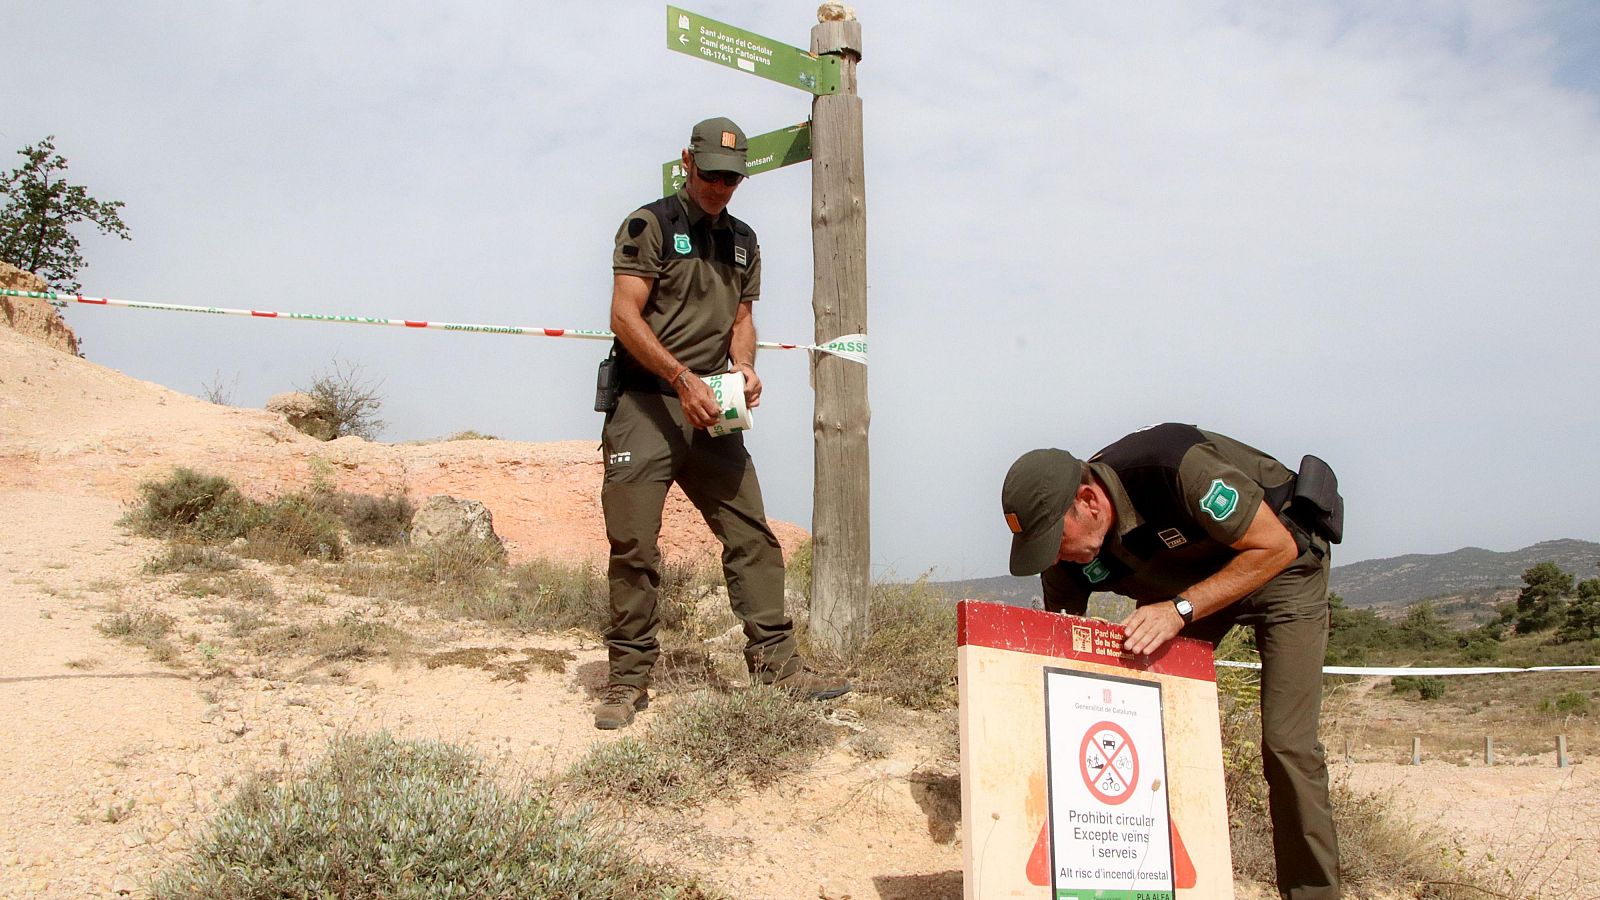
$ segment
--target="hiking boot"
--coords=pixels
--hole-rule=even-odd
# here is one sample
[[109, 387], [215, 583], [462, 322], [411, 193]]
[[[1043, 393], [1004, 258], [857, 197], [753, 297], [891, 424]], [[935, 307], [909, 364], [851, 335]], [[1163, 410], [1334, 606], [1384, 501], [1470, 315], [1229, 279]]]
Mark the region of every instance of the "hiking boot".
[[822, 675], [801, 667], [794, 672], [773, 682], [773, 686], [798, 698], [816, 701], [835, 698], [851, 691], [851, 685], [842, 678], [835, 678]]
[[602, 695], [602, 699], [595, 709], [595, 727], [604, 730], [615, 730], [626, 726], [631, 723], [637, 711], [645, 709], [649, 701], [648, 694], [645, 689], [623, 684], [608, 684]]

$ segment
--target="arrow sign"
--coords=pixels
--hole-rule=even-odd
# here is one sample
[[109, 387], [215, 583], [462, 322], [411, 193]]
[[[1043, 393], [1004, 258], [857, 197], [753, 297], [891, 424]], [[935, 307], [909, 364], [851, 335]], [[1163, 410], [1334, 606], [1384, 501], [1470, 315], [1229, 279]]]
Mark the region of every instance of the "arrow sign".
[[[811, 159], [811, 123], [805, 122], [748, 138], [747, 175], [751, 176]], [[670, 195], [680, 190], [687, 178], [680, 158], [662, 164], [663, 196]]]
[[837, 93], [840, 88], [839, 64], [836, 58], [829, 56], [819, 58], [805, 51], [673, 6], [667, 6], [667, 48], [820, 95]]

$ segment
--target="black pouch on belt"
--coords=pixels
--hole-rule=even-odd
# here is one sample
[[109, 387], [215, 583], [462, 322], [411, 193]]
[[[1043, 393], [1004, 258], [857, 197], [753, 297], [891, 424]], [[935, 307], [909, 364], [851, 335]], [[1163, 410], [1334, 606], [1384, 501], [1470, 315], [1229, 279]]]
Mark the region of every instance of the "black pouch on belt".
[[594, 409], [597, 412], [609, 413], [617, 409], [620, 390], [621, 375], [615, 347], [612, 351], [600, 364], [598, 368]]
[[1290, 506], [1290, 517], [1333, 545], [1342, 542], [1344, 502], [1338, 491], [1336, 475], [1326, 462], [1312, 455], [1305, 455], [1301, 461]]

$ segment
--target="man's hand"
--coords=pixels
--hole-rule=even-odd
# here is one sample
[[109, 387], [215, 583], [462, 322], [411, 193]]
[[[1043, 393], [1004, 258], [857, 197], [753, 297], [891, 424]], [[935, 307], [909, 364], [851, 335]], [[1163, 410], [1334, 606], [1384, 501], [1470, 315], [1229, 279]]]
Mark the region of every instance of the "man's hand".
[[739, 363], [734, 366], [735, 370], [744, 373], [744, 395], [747, 408], [754, 409], [759, 405], [762, 388], [762, 383], [753, 366], [747, 363]]
[[672, 385], [677, 391], [687, 422], [696, 428], [709, 428], [717, 422], [720, 416], [721, 409], [710, 387], [692, 372], [685, 370]]
[[1130, 653], [1141, 655], [1154, 654], [1181, 631], [1185, 623], [1173, 603], [1165, 601], [1139, 606], [1122, 622], [1125, 632], [1123, 649]]

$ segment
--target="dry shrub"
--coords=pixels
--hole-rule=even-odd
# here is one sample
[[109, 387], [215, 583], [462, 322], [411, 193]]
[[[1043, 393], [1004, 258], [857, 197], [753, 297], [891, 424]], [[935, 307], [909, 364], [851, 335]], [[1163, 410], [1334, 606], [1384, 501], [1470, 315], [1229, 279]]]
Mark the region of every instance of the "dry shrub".
[[[938, 709], [956, 703], [956, 606], [930, 585], [925, 576], [910, 584], [877, 584], [873, 589], [870, 609], [871, 633], [849, 659], [859, 687], [913, 709]], [[810, 647], [807, 653], [818, 658], [825, 655]]]
[[178, 648], [167, 639], [177, 622], [173, 617], [163, 612], [147, 609], [121, 610], [111, 615], [96, 626], [101, 633], [145, 648], [158, 662], [170, 662], [179, 656]]
[[292, 563], [307, 558], [339, 561], [345, 554], [337, 520], [328, 512], [325, 502], [315, 494], [297, 494], [282, 495], [269, 503], [256, 505], [255, 521], [246, 532], [245, 554], [254, 558], [283, 563]]
[[404, 543], [417, 508], [408, 498], [400, 494], [373, 496], [342, 492], [339, 496], [339, 516], [354, 541], [371, 545], [386, 546]]
[[622, 802], [671, 807], [697, 804], [712, 797], [731, 795], [745, 785], [760, 788], [803, 766], [836, 739], [815, 704], [799, 701], [770, 686], [754, 685], [728, 694], [701, 690], [666, 708], [652, 720], [642, 737], [628, 737], [594, 748], [568, 770], [564, 780], [571, 789], [585, 796]]
[[145, 572], [158, 575], [176, 573], [201, 574], [213, 574], [227, 572], [238, 569], [241, 564], [237, 557], [213, 547], [182, 541], [168, 544], [163, 554], [147, 562], [144, 568]]
[[400, 742], [381, 734], [336, 741], [326, 756], [302, 775], [276, 783], [270, 778], [252, 778], [213, 820], [185, 858], [157, 879], [149, 891], [154, 900], [231, 900], [258, 897], [334, 897], [368, 900], [382, 898], [515, 897], [709, 900], [716, 895], [691, 878], [639, 861], [632, 848], [585, 811], [562, 812], [548, 796], [535, 790], [502, 787], [481, 758], [464, 749], [436, 742]]
[[370, 621], [354, 610], [335, 621], [306, 624], [297, 623], [261, 633], [251, 642], [257, 651], [275, 655], [309, 655], [322, 662], [359, 661], [381, 656], [394, 656], [404, 651], [412, 642], [411, 636], [389, 624]]
[[202, 474], [180, 466], [165, 480], [142, 482], [138, 489], [139, 496], [124, 515], [122, 523], [139, 533], [162, 538], [186, 536], [200, 542], [211, 543], [230, 540], [243, 535], [251, 523], [251, 505], [225, 477]]

